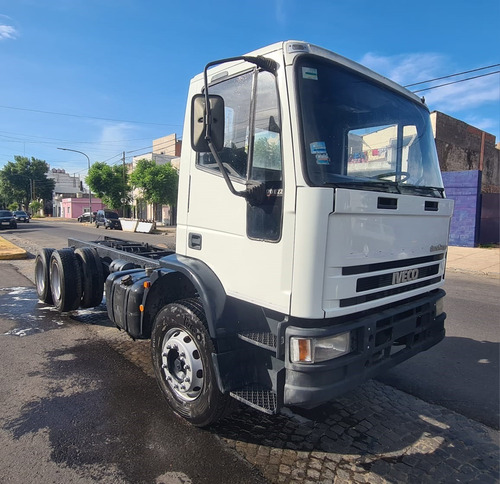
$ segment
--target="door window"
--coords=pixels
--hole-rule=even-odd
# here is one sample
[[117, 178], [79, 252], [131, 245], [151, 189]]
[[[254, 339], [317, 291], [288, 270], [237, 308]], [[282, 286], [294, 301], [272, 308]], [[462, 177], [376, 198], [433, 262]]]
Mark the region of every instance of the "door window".
[[[224, 99], [225, 109], [225, 123], [224, 146], [219, 155], [228, 175], [244, 183], [264, 183], [267, 196], [263, 202], [257, 205], [247, 204], [247, 234], [250, 238], [274, 241], [279, 240], [281, 235], [282, 205], [283, 188], [282, 184], [281, 121], [276, 81], [273, 74], [255, 69], [239, 76], [224, 81], [210, 87], [210, 94], [218, 94]], [[211, 153], [200, 153], [197, 160], [197, 167], [218, 173], [219, 169]]]

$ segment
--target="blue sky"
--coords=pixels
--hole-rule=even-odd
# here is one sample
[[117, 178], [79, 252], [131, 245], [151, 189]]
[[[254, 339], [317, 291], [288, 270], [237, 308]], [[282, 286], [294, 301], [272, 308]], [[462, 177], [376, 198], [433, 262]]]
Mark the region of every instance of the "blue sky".
[[[0, 0], [0, 169], [17, 154], [46, 160], [52, 168], [63, 168], [68, 172], [86, 176], [88, 162], [82, 155], [56, 150], [61, 147], [84, 151], [93, 162], [120, 163], [123, 150], [128, 161], [135, 155], [151, 151], [152, 139], [176, 132], [181, 137], [189, 80], [211, 60], [239, 55], [280, 40], [304, 40], [321, 46], [357, 61], [404, 85], [485, 66], [500, 63], [498, 23], [500, 6], [499, 0], [422, 0], [414, 3], [390, 0], [253, 0], [170, 1], [166, 0]], [[441, 111], [487, 131], [500, 139], [500, 75], [496, 74], [422, 93], [430, 109]]]

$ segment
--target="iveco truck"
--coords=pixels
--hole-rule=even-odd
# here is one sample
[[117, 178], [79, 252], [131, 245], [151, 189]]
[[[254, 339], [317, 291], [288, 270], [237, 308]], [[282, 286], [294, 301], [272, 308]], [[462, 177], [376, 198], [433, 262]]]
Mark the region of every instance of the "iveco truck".
[[135, 339], [150, 339], [152, 362], [159, 385], [171, 409], [195, 425], [204, 427], [224, 416], [235, 399], [271, 414], [285, 406], [311, 408], [324, 403], [435, 344], [444, 338], [443, 286], [452, 202], [445, 197], [428, 109], [423, 100], [395, 83], [346, 58], [305, 42], [286, 40], [245, 55], [211, 62], [190, 83], [182, 138], [175, 252], [107, 237], [90, 243], [71, 239], [63, 250], [44, 249], [37, 255], [35, 272], [38, 297], [63, 312], [101, 305], [104, 291], [109, 319]]

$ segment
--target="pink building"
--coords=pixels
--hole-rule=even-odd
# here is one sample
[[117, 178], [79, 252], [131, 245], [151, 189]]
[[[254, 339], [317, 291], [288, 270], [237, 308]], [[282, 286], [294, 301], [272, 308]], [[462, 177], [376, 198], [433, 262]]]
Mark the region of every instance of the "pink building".
[[[61, 217], [66, 218], [77, 218], [85, 212], [89, 211], [89, 198], [63, 198], [61, 202]], [[106, 208], [101, 199], [92, 197], [92, 211], [95, 212], [98, 210]]]

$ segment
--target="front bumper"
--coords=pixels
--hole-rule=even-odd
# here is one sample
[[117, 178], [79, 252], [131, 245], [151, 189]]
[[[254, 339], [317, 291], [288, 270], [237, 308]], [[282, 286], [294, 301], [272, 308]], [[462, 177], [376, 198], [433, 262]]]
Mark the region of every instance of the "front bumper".
[[[340, 324], [334, 324], [321, 328], [308, 328], [293, 326], [287, 326], [285, 336], [286, 343], [285, 364], [286, 371], [283, 400], [284, 405], [312, 408], [333, 399], [350, 390], [366, 380], [374, 377], [386, 370], [420, 352], [428, 349], [443, 339], [445, 335], [444, 323], [446, 316], [445, 312], [436, 316], [436, 302], [444, 296], [445, 292], [440, 289], [422, 297], [418, 297], [400, 305], [388, 307], [373, 314]], [[292, 336], [320, 338], [348, 331], [351, 331], [351, 353], [319, 364], [304, 364], [292, 363], [289, 355], [290, 340]]]

